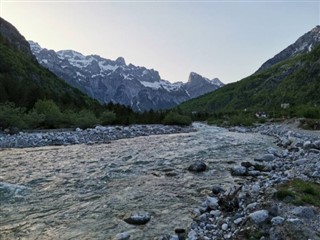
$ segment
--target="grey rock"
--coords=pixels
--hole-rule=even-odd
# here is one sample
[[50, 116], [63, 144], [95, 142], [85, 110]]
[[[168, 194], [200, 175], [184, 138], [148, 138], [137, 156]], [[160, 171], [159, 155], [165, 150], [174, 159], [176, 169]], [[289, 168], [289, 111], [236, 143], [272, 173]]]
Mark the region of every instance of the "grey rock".
[[200, 161], [196, 161], [196, 162], [189, 166], [188, 169], [189, 171], [196, 172], [202, 172], [206, 170], [207, 169], [207, 165], [204, 162]]
[[270, 215], [275, 217], [276, 216], [279, 214], [279, 209], [278, 205], [275, 204], [273, 205], [268, 209], [270, 210], [268, 210]]
[[242, 176], [246, 175], [247, 171], [247, 169], [245, 167], [241, 166], [236, 166], [231, 169], [231, 174], [235, 176]]
[[313, 208], [309, 207], [297, 207], [292, 210], [292, 213], [301, 218], [306, 218], [311, 219], [315, 217], [315, 213]]
[[241, 162], [241, 166], [248, 168], [252, 167], [253, 166], [255, 165], [253, 164], [252, 163], [247, 161], [248, 162]]
[[303, 148], [306, 149], [310, 149], [314, 147], [314, 144], [311, 143], [311, 141], [307, 141], [303, 143]]
[[191, 240], [197, 240], [197, 234], [194, 230], [190, 230], [192, 231], [189, 231], [188, 235], [188, 239]]
[[286, 221], [291, 224], [294, 225], [299, 225], [303, 223], [303, 221], [301, 219], [297, 218], [288, 218]]
[[223, 192], [225, 192], [225, 190], [219, 186], [213, 186], [212, 189], [212, 193], [216, 195], [219, 194]]
[[233, 221], [234, 223], [234, 224], [238, 225], [239, 224], [243, 221], [243, 218], [241, 217], [239, 218], [238, 218]]
[[218, 199], [214, 197], [210, 197], [208, 196], [206, 200], [206, 201], [208, 208], [212, 209], [210, 210], [215, 210], [219, 207], [218, 200]]
[[313, 143], [315, 148], [320, 150], [320, 140], [318, 140]]
[[125, 232], [117, 234], [114, 238], [114, 240], [126, 240], [130, 239], [130, 234], [128, 232]]
[[283, 217], [277, 216], [278, 217], [273, 217], [271, 220], [272, 225], [276, 225], [274, 226], [278, 225], [282, 225], [284, 223], [285, 219]]
[[257, 204], [256, 202], [252, 203], [251, 203], [247, 205], [246, 209], [249, 211], [250, 211], [256, 208]]
[[130, 214], [124, 217], [124, 221], [130, 224], [137, 225], [143, 225], [150, 221], [151, 218], [149, 214], [147, 213], [136, 213], [134, 214]]
[[224, 223], [223, 225], [222, 223], [221, 229], [225, 231], [228, 229], [228, 224]]
[[299, 159], [295, 161], [295, 163], [298, 167], [299, 166], [306, 164], [307, 160], [308, 159]]
[[272, 154], [265, 154], [263, 155], [258, 157], [253, 160], [258, 161], [262, 161], [260, 162], [264, 161], [269, 162], [274, 160], [275, 158], [276, 157]]
[[264, 222], [268, 219], [269, 215], [268, 211], [266, 210], [259, 210], [254, 212], [249, 215], [250, 219], [256, 224], [259, 224]]

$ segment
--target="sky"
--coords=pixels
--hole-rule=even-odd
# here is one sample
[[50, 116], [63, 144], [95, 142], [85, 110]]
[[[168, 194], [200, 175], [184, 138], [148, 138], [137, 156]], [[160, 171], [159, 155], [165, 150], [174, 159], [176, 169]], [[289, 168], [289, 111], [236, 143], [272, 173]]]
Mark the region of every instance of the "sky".
[[124, 57], [127, 64], [131, 63], [138, 66], [144, 66], [159, 71], [161, 78], [173, 82], [181, 81], [186, 82], [191, 71], [211, 79], [218, 77], [224, 84], [237, 81], [252, 74], [266, 61], [295, 41], [302, 35], [320, 24], [320, 1], [217, 1], [203, 0], [198, 1], [162, 0], [157, 1], [141, 0], [137, 1], [71, 0], [39, 0], [0, 0], [0, 11], [1, 17], [13, 24], [26, 39], [36, 41], [44, 48], [56, 50], [73, 49], [85, 55], [96, 54], [102, 57], [114, 60], [120, 56]]

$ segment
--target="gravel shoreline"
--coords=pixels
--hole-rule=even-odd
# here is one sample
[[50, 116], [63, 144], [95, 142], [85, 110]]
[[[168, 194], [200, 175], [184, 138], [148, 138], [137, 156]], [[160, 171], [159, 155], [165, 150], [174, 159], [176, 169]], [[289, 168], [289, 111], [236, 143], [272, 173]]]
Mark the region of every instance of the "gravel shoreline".
[[119, 126], [98, 126], [84, 130], [78, 128], [74, 131], [66, 130], [61, 131], [57, 130], [44, 132], [45, 131], [34, 132], [30, 133], [26, 132], [21, 132], [11, 135], [0, 131], [0, 148], [19, 148], [36, 147], [62, 145], [85, 144], [108, 143], [113, 140], [143, 136], [164, 134], [187, 133], [195, 130], [191, 126], [187, 127], [160, 125], [141, 125]]
[[303, 206], [298, 206], [274, 199], [275, 187], [294, 179], [320, 183], [320, 134], [310, 134], [306, 131], [300, 131], [286, 125], [273, 125], [264, 125], [251, 129], [236, 127], [229, 130], [245, 133], [250, 132], [256, 132], [275, 137], [278, 149], [270, 148], [258, 158], [248, 162], [243, 162], [231, 169], [231, 174], [243, 181], [232, 188], [225, 190], [218, 186], [213, 186], [212, 194], [207, 197], [198, 208], [193, 210], [194, 217], [193, 222], [188, 230], [182, 233], [177, 232], [173, 235], [161, 236], [162, 240], [168, 239], [172, 240], [177, 239], [202, 240], [217, 239], [259, 239], [263, 240], [270, 239], [274, 240], [291, 239], [320, 239], [320, 209], [311, 205]]

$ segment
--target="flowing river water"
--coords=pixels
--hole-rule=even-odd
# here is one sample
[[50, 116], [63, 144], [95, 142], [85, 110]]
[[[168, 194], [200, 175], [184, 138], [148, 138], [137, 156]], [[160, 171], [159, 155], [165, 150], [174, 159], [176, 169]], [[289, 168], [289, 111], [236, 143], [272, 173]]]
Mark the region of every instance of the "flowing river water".
[[[138, 137], [114, 141], [108, 144], [59, 146], [17, 149], [5, 149], [0, 151], [0, 182], [23, 185], [29, 189], [28, 193], [20, 199], [0, 202], [0, 239], [111, 239], [118, 233], [129, 232], [132, 239], [153, 239], [164, 233], [172, 233], [175, 228], [187, 228], [192, 220], [192, 210], [202, 202], [214, 184], [226, 187], [234, 184], [234, 179], [230, 175], [229, 169], [243, 161], [250, 161], [256, 156], [265, 152], [268, 147], [273, 146], [272, 138], [255, 133], [242, 133], [230, 132], [225, 129], [197, 123], [195, 127], [198, 131], [189, 133]], [[132, 212], [148, 212], [151, 216], [150, 222], [142, 226], [129, 225], [122, 220], [124, 215]], [[203, 160], [208, 166], [208, 171], [201, 173], [192, 173], [187, 170], [188, 166], [196, 160]]]

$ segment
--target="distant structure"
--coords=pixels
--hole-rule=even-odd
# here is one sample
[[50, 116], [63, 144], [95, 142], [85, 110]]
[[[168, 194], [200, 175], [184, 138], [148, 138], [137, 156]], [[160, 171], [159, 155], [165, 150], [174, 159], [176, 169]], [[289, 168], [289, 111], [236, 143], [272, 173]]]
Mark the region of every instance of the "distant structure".
[[282, 103], [281, 106], [281, 108], [286, 109], [290, 107], [290, 104], [288, 103]]

